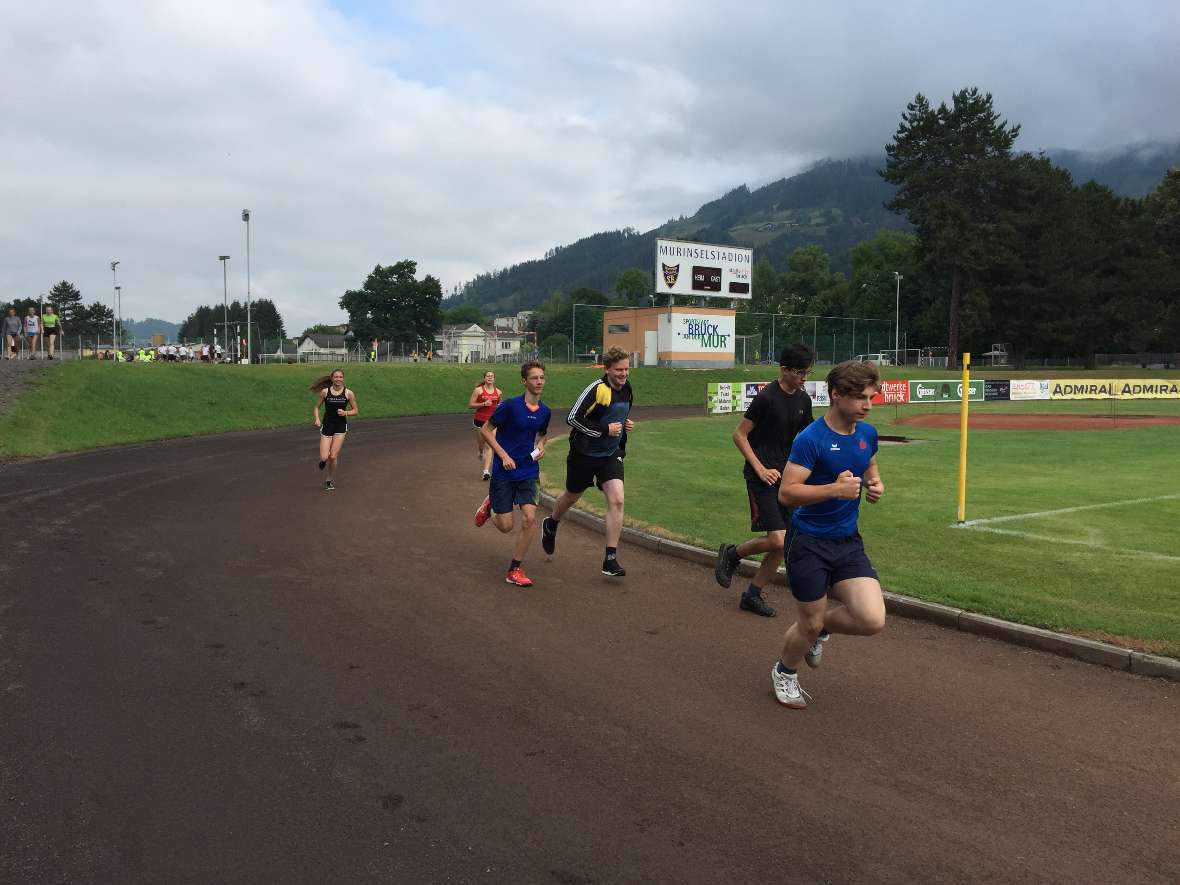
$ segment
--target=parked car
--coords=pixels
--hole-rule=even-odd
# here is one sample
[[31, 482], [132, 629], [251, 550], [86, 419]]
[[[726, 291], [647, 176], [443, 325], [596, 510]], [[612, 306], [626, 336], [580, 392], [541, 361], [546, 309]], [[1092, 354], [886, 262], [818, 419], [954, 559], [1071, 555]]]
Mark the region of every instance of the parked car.
[[869, 362], [881, 366], [892, 366], [893, 362], [891, 354], [878, 352], [876, 353], [860, 354], [855, 357], [856, 360]]

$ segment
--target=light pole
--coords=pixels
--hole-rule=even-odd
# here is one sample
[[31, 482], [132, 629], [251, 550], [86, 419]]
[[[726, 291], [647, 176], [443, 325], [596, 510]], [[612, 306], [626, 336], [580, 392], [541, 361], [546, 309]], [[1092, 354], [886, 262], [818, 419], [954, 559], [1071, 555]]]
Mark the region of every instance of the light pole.
[[241, 217], [246, 226], [247, 277], [247, 362], [251, 362], [252, 352], [251, 319], [251, 296], [250, 273], [250, 209], [243, 209]]
[[118, 347], [121, 341], [122, 328], [121, 325], [121, 285], [115, 286], [116, 298], [116, 347]]
[[112, 348], [116, 347], [117, 335], [117, 326], [116, 322], [119, 287], [117, 283], [117, 267], [121, 261], [113, 260], [110, 264], [113, 277], [112, 321]]
[[223, 269], [223, 319], [224, 323], [223, 330], [223, 335], [226, 355], [228, 358], [230, 351], [228, 345], [228, 309], [227, 286], [226, 266], [225, 262], [230, 259], [230, 255], [219, 255], [218, 260], [222, 263]]
[[900, 282], [903, 278], [901, 274], [895, 271], [894, 274], [896, 281], [895, 318], [895, 335], [894, 366], [898, 365], [899, 317], [900, 289]]

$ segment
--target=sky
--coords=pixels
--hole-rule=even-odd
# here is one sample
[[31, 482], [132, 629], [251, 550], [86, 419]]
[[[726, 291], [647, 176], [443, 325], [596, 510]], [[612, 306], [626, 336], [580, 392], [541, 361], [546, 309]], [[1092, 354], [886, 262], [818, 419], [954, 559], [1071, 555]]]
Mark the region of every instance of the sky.
[[0, 291], [3, 299], [37, 296], [63, 278], [79, 286], [87, 302], [112, 299], [111, 261], [118, 260], [124, 317], [182, 320], [199, 305], [223, 299], [220, 254], [228, 254], [229, 299], [246, 297], [246, 208], [250, 209], [250, 287], [253, 297], [274, 299], [291, 335], [314, 323], [344, 321], [338, 298], [377, 266], [411, 257], [449, 292], [477, 274], [503, 268], [596, 232], [627, 227], [648, 230], [744, 183], [754, 187], [803, 170], [817, 159], [879, 153], [892, 136], [907, 102], [920, 91], [937, 104], [969, 85], [992, 93], [1000, 114], [1023, 127], [1018, 148], [1112, 149], [1130, 143], [1180, 140], [1180, 2], [893, 2], [615, 2], [308, 0], [43, 0], [37, 3], [0, 0]]

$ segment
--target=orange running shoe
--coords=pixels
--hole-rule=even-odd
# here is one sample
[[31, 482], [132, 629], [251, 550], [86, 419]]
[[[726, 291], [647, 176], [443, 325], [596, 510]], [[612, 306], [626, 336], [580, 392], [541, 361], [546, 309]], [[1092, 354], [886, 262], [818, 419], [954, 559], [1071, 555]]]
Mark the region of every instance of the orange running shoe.
[[519, 568], [515, 568], [508, 571], [505, 579], [507, 583], [516, 585], [522, 587], [532, 587], [534, 582]]
[[490, 497], [486, 497], [474, 515], [474, 523], [476, 527], [480, 527], [487, 522], [491, 514], [491, 506]]

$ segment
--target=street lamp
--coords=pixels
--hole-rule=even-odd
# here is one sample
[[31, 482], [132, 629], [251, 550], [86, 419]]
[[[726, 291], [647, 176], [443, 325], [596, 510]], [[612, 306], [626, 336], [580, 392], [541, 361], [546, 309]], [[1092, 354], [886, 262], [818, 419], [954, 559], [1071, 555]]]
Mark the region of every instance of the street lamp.
[[893, 271], [896, 282], [895, 317], [895, 337], [894, 364], [898, 365], [899, 316], [900, 288], [900, 283], [903, 277], [899, 272]]
[[223, 329], [223, 336], [225, 347], [225, 353], [228, 358], [230, 351], [228, 345], [228, 308], [227, 287], [226, 266], [225, 262], [230, 259], [230, 255], [219, 255], [218, 260], [223, 264], [223, 318], [224, 322]]
[[247, 277], [247, 363], [251, 361], [252, 353], [251, 314], [250, 258], [250, 209], [243, 209], [241, 217], [246, 226]]
[[117, 340], [116, 312], [118, 297], [119, 287], [117, 283], [117, 267], [121, 261], [113, 260], [110, 264], [113, 277], [112, 321], [112, 345], [113, 349]]
[[122, 287], [116, 284], [115, 288], [116, 298], [115, 297], [116, 305], [116, 347], [118, 347], [122, 332], [121, 323], [121, 291]]

